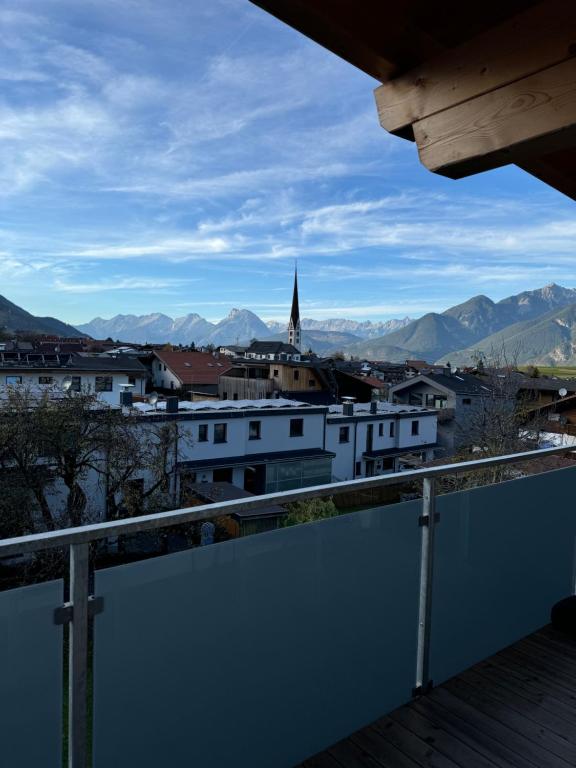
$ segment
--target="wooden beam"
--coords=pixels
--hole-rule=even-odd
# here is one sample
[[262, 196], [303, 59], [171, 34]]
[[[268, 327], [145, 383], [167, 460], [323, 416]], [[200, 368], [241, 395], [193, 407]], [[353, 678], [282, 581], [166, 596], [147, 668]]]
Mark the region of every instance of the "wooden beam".
[[517, 165], [527, 172], [553, 187], [562, 193], [576, 200], [576, 149], [559, 150], [550, 154], [537, 157], [528, 157], [517, 162]]
[[394, 73], [415, 65], [425, 58], [441, 53], [444, 47], [413, 21], [410, 14], [412, 0], [398, 0], [394, 3], [388, 3], [381, 0], [252, 0], [252, 2], [380, 81], [388, 79]]
[[547, 0], [471, 40], [426, 62], [403, 76], [390, 80], [375, 90], [375, 96], [381, 124], [387, 131], [406, 136], [408, 126], [419, 120], [516, 81], [566, 60], [576, 55], [576, 2], [572, 0]]
[[551, 153], [576, 145], [576, 59], [571, 59], [536, 74], [437, 113], [416, 122], [413, 127], [421, 161], [429, 170], [454, 178], [458, 178], [519, 160], [524, 157]]

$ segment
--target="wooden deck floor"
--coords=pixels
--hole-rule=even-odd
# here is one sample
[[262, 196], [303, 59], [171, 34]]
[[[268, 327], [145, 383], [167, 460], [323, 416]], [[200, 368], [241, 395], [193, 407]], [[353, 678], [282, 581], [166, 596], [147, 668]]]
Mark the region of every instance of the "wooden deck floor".
[[510, 647], [431, 691], [428, 695], [413, 701], [302, 764], [301, 768], [572, 768], [576, 765], [576, 642], [548, 627]]

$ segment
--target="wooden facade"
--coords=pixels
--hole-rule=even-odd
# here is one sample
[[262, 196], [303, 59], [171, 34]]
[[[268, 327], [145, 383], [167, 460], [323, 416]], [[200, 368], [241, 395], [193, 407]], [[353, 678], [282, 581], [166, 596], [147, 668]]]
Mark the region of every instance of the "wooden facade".
[[576, 4], [570, 0], [489, 0], [477, 5], [454, 0], [433, 3], [420, 0], [364, 0], [360, 3], [350, 0], [251, 0], [258, 5], [381, 82], [375, 91], [378, 113], [382, 126], [393, 134], [417, 143], [421, 162], [432, 171], [454, 179], [509, 164], [515, 164], [576, 200]]

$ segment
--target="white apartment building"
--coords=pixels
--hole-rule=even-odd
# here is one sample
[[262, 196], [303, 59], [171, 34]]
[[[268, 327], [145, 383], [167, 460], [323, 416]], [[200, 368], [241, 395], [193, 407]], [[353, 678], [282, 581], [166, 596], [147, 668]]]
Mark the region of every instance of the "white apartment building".
[[116, 357], [105, 357], [73, 353], [10, 352], [4, 351], [0, 353], [0, 397], [7, 386], [23, 386], [35, 391], [52, 388], [60, 389], [66, 379], [71, 379], [70, 390], [96, 393], [100, 400], [114, 406], [119, 403], [121, 390], [129, 385], [134, 393], [143, 395], [145, 391], [147, 372], [144, 366], [136, 359], [123, 355]]
[[174, 414], [166, 413], [166, 403], [159, 403], [160, 412], [145, 404], [135, 404], [145, 418], [177, 419], [182, 430], [190, 438], [178, 458], [178, 469], [185, 483], [225, 481], [255, 493], [268, 493], [300, 487], [399, 471], [404, 461], [425, 461], [433, 458], [436, 445], [436, 412], [419, 407], [399, 406], [384, 402], [348, 405], [314, 406], [291, 400], [290, 399], [180, 402]]
[[373, 401], [373, 403], [336, 405], [329, 406], [326, 418], [326, 449], [336, 454], [333, 463], [333, 480], [338, 481], [384, 474], [400, 471], [406, 462], [413, 464], [433, 459], [437, 441], [437, 415], [435, 411], [420, 407], [394, 405], [390, 403]]
[[159, 410], [145, 404], [135, 405], [145, 419], [177, 420], [182, 434], [189, 438], [183, 440], [177, 461], [178, 472], [184, 485], [202, 482], [228, 482], [253, 493], [268, 493], [331, 482], [333, 453], [324, 447], [326, 407], [316, 407], [294, 401], [276, 399], [249, 401], [218, 401], [180, 402], [175, 413], [166, 413], [166, 402], [158, 404]]
[[[194, 485], [226, 482], [252, 494], [271, 493], [402, 470], [402, 462], [416, 457], [418, 461], [433, 458], [436, 441], [436, 413], [423, 408], [380, 403], [333, 406], [315, 406], [287, 399], [218, 401], [180, 401], [175, 396], [153, 404], [142, 402], [131, 403], [130, 393], [123, 393], [123, 413], [136, 415], [135, 427], [143, 444], [156, 439], [157, 428], [176, 422], [178, 426], [178, 439], [170, 450], [167, 469], [169, 480], [167, 488], [175, 508]], [[89, 504], [89, 513], [95, 520], [106, 516], [106, 456], [93, 459], [102, 462], [102, 472], [94, 466], [81, 481]], [[129, 478], [132, 492], [144, 494], [158, 480], [145, 470]], [[67, 491], [59, 479], [50, 493], [50, 504], [55, 512], [64, 507]], [[121, 490], [115, 501], [122, 506], [123, 500]], [[116, 406], [121, 407], [119, 392]]]

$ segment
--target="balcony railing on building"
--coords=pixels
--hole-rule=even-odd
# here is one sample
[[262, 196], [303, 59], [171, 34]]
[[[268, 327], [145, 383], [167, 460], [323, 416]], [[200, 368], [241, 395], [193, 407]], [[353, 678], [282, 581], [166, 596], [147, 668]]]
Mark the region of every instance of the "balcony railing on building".
[[[4, 766], [59, 768], [65, 759], [72, 768], [115, 768], [168, 766], [290, 768], [317, 752], [493, 653], [546, 624], [552, 604], [574, 592], [576, 517], [572, 505], [576, 468], [568, 468], [436, 497], [435, 481], [438, 477], [565, 452], [566, 447], [287, 492], [1, 541], [0, 558], [63, 546], [70, 551], [69, 600], [64, 604], [64, 579], [0, 592], [0, 740]], [[423, 480], [422, 499], [364, 510], [321, 521], [90, 572], [89, 544], [112, 537], [206, 519], [260, 506], [374, 488], [409, 481]]]

